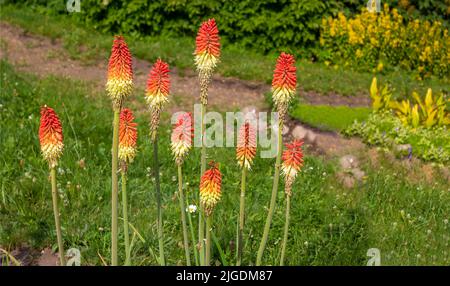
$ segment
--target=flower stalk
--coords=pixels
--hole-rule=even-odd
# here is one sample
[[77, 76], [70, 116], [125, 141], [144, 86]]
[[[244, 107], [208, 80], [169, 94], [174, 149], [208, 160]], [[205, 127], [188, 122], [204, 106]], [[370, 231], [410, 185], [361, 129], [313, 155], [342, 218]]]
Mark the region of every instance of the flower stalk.
[[151, 112], [150, 135], [153, 146], [153, 175], [155, 182], [155, 189], [157, 205], [157, 223], [159, 247], [159, 262], [161, 266], [165, 266], [165, 260], [164, 247], [162, 205], [161, 199], [160, 182], [158, 151], [158, 131], [160, 120], [160, 115], [163, 107], [168, 101], [170, 87], [169, 70], [169, 65], [160, 59], [158, 59], [150, 70], [148, 77], [145, 97]]
[[295, 140], [291, 143], [286, 145], [286, 149], [283, 153], [282, 157], [283, 161], [281, 168], [282, 173], [285, 179], [285, 192], [286, 200], [285, 221], [284, 232], [282, 244], [281, 249], [280, 266], [284, 265], [285, 254], [288, 235], [290, 215], [290, 208], [292, 193], [292, 186], [297, 175], [303, 165], [303, 154], [302, 149], [303, 141], [299, 140]]
[[130, 95], [132, 90], [132, 79], [133, 75], [131, 54], [125, 41], [122, 36], [115, 36], [108, 65], [108, 77], [106, 85], [106, 89], [109, 97], [111, 98], [114, 112], [113, 127], [112, 161], [112, 194], [111, 204], [112, 208], [111, 219], [111, 263], [114, 267], [118, 265], [118, 256], [117, 252], [118, 248], [118, 162], [119, 128], [119, 119], [120, 113], [124, 99]]
[[39, 132], [39, 138], [42, 156], [48, 163], [50, 171], [51, 182], [52, 202], [58, 246], [59, 251], [60, 265], [65, 266], [66, 264], [65, 259], [64, 246], [62, 238], [61, 228], [58, 204], [58, 198], [56, 178], [56, 173], [55, 169], [58, 164], [58, 160], [62, 154], [64, 146], [63, 141], [63, 136], [61, 123], [59, 118], [52, 108], [45, 106], [41, 108], [41, 114]]
[[[202, 105], [201, 114], [201, 140], [202, 144], [201, 151], [201, 172], [200, 176], [203, 176], [206, 169], [206, 157], [207, 159], [206, 147], [204, 143], [205, 130], [204, 123], [204, 117], [208, 100], [208, 89], [214, 69], [219, 61], [220, 53], [220, 41], [218, 28], [214, 19], [209, 19], [201, 24], [196, 39], [196, 48], [194, 54], [195, 58], [194, 58], [196, 67], [198, 72], [200, 87], [200, 100]], [[199, 210], [199, 245], [200, 259], [204, 265], [205, 260], [204, 239], [204, 231], [205, 225], [204, 218], [204, 210]]]
[[126, 108], [121, 111], [120, 117], [119, 132], [119, 144], [118, 159], [120, 160], [122, 177], [122, 198], [124, 239], [125, 249], [125, 266], [131, 266], [131, 250], [128, 225], [129, 225], [128, 218], [127, 184], [127, 176], [128, 166], [134, 159], [136, 155], [137, 128], [137, 124], [133, 122], [134, 118], [132, 111]]
[[239, 221], [238, 225], [237, 242], [237, 246], [236, 250], [237, 254], [237, 260], [236, 265], [239, 266], [241, 265], [243, 249], [243, 234], [245, 219], [245, 200], [246, 182], [246, 178], [247, 170], [250, 170], [253, 159], [256, 154], [256, 133], [255, 129], [253, 125], [246, 121], [239, 129], [239, 133], [236, 151], [236, 157], [238, 164], [242, 169], [241, 187], [240, 200]]
[[286, 116], [290, 102], [295, 94], [297, 80], [296, 71], [295, 60], [293, 56], [282, 52], [278, 58], [273, 75], [272, 86], [272, 98], [278, 113], [279, 118], [279, 122], [277, 130], [278, 141], [277, 150], [277, 154], [275, 166], [273, 185], [268, 215], [265, 224], [262, 239], [258, 250], [256, 264], [257, 266], [261, 265], [263, 253], [265, 249], [276, 204], [276, 199], [278, 190], [280, 167], [282, 151], [282, 131], [284, 124], [284, 120]]
[[178, 170], [179, 192], [179, 199], [181, 215], [183, 232], [184, 250], [185, 250], [186, 264], [187, 266], [191, 266], [190, 254], [189, 247], [189, 242], [187, 226], [186, 221], [186, 208], [184, 202], [185, 201], [184, 196], [182, 182], [182, 166], [178, 165]]
[[189, 113], [181, 113], [178, 117], [171, 136], [171, 147], [178, 170], [178, 175], [179, 189], [178, 196], [180, 205], [180, 209], [182, 221], [183, 235], [184, 247], [187, 267], [191, 265], [189, 246], [189, 242], [187, 226], [186, 221], [186, 209], [184, 195], [183, 191], [182, 170], [182, 165], [184, 160], [192, 146], [193, 130], [192, 119], [192, 115]]

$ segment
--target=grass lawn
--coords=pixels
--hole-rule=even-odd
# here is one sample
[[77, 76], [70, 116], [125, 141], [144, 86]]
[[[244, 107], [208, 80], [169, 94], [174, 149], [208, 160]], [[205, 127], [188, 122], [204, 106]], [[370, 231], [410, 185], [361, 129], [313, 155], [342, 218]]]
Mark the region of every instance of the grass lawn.
[[355, 120], [362, 121], [368, 117], [371, 111], [371, 108], [359, 107], [335, 106], [317, 105], [297, 104], [290, 113], [291, 117], [298, 119], [302, 122], [321, 130], [334, 131], [338, 132], [350, 126]]
[[[46, 104], [54, 108], [61, 118], [65, 139], [65, 149], [58, 168], [58, 185], [61, 209], [62, 231], [66, 249], [73, 247], [81, 250], [83, 265], [102, 265], [100, 256], [110, 263], [110, 161], [112, 111], [108, 97], [90, 85], [53, 76], [40, 79], [32, 75], [17, 72], [3, 60], [0, 64], [0, 161], [0, 246], [10, 250], [24, 242], [38, 249], [56, 243], [47, 165], [40, 156], [38, 133], [40, 106]], [[395, 168], [388, 160], [380, 160], [380, 167], [374, 170], [365, 164], [361, 165], [367, 175], [366, 180], [351, 190], [344, 189], [336, 180], [336, 162], [311, 156], [306, 152], [305, 164], [293, 188], [291, 223], [286, 261], [286, 265], [366, 265], [368, 258], [366, 254], [369, 248], [380, 248], [382, 265], [450, 265], [449, 230], [450, 197], [449, 186], [438, 176], [432, 185], [420, 179], [408, 180], [411, 170]], [[149, 176], [151, 163], [151, 147], [148, 136], [148, 115], [138, 100], [131, 109], [138, 110], [136, 118], [139, 125], [138, 156], [130, 167], [128, 184], [130, 221], [142, 236], [142, 240], [137, 238], [132, 253], [132, 262], [136, 265], [155, 265], [157, 256], [156, 207], [154, 188]], [[213, 250], [213, 260], [225, 265], [234, 263], [235, 232], [239, 205], [240, 171], [235, 161], [235, 150], [231, 148], [216, 148], [208, 151], [210, 158], [219, 162], [223, 177], [223, 197], [216, 209], [214, 217], [214, 233], [218, 240]], [[179, 207], [174, 195], [177, 190], [176, 169], [169, 151], [169, 115], [164, 113], [161, 129], [160, 155], [164, 216], [165, 248], [168, 265], [184, 264]], [[244, 240], [243, 266], [254, 263], [266, 216], [272, 182], [274, 160], [257, 157], [252, 171], [248, 175], [247, 217]], [[273, 265], [278, 263], [284, 216], [284, 196], [281, 190], [263, 263]], [[200, 150], [194, 148], [184, 166], [184, 181], [189, 203], [197, 204]], [[124, 260], [123, 236], [119, 234], [119, 262]], [[83, 159], [85, 163], [84, 169], [78, 162]], [[225, 254], [219, 255], [217, 244]]]
[[[70, 14], [57, 16], [42, 14], [32, 7], [26, 6], [20, 6], [2, 5], [1, 20], [17, 25], [29, 32], [56, 39], [61, 39], [64, 47], [68, 50], [71, 57], [90, 63], [106, 59], [109, 55], [112, 39], [112, 34], [99, 32], [93, 27], [87, 27], [75, 20], [76, 15]], [[348, 96], [362, 93], [367, 94], [373, 74], [356, 72], [343, 67], [329, 67], [321, 63], [313, 63], [307, 59], [299, 59], [298, 64], [299, 73], [298, 82], [300, 87], [307, 91], [315, 91], [325, 95], [332, 92]], [[154, 61], [159, 57], [181, 69], [193, 67], [194, 36], [185, 38], [164, 36], [158, 37], [134, 37], [130, 35], [125, 35], [133, 55], [145, 60]], [[253, 80], [270, 83], [277, 54], [272, 52], [266, 56], [230, 43], [224, 43], [218, 72], [224, 76], [236, 77], [245, 80]], [[389, 82], [396, 90], [394, 97], [409, 97], [412, 90], [418, 90], [420, 94], [424, 94], [427, 88], [431, 87], [436, 92], [441, 90], [448, 91], [450, 83], [448, 79], [431, 78], [424, 81], [418, 81], [412, 75], [400, 70], [377, 75], [382, 82]]]

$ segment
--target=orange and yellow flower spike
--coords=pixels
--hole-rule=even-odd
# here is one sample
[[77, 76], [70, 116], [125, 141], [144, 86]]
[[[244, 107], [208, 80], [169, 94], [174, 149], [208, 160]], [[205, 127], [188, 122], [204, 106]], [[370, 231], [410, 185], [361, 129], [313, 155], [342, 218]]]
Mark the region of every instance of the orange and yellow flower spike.
[[216, 24], [215, 19], [209, 19], [201, 24], [196, 39], [196, 48], [194, 53], [195, 57], [195, 62], [199, 76], [201, 91], [200, 97], [201, 99], [201, 103], [205, 105], [207, 104], [207, 100], [208, 86], [211, 79], [212, 73], [214, 69], [219, 61], [220, 55], [220, 43], [219, 32]]
[[284, 119], [289, 103], [294, 96], [296, 90], [296, 86], [297, 82], [295, 61], [294, 56], [282, 52], [277, 61], [273, 76], [272, 85], [272, 90], [273, 94], [272, 97], [281, 119]]
[[170, 91], [170, 87], [169, 68], [168, 64], [160, 59], [158, 59], [149, 72], [148, 77], [145, 97], [150, 107], [151, 113], [151, 124], [150, 122], [151, 136], [153, 141], [155, 140], [158, 127], [159, 127], [160, 115], [162, 110], [163, 104], [168, 103], [168, 98]]
[[212, 213], [215, 207], [220, 200], [221, 196], [221, 188], [222, 176], [220, 171], [218, 168], [218, 164], [213, 161], [209, 163], [210, 169], [206, 170], [201, 178], [200, 187], [200, 202], [206, 216], [210, 216]]
[[121, 36], [115, 36], [109, 61], [106, 88], [108, 94], [112, 100], [114, 108], [120, 110], [123, 100], [131, 94], [132, 88], [133, 73], [132, 64], [132, 58], [128, 47], [123, 37]]
[[118, 159], [127, 164], [132, 162], [136, 154], [137, 150], [136, 146], [137, 136], [137, 123], [134, 122], [134, 117], [131, 109], [123, 108], [120, 114], [119, 137], [119, 148]]
[[49, 164], [50, 168], [57, 166], [58, 160], [62, 154], [64, 146], [63, 141], [63, 136], [61, 123], [59, 118], [53, 109], [49, 107], [45, 106], [41, 108], [41, 113], [39, 133], [39, 137], [41, 149], [42, 154], [44, 158]]
[[238, 137], [237, 141], [236, 156], [237, 161], [240, 167], [250, 169], [254, 158], [256, 154], [256, 131], [253, 125], [246, 121], [240, 128]]
[[150, 71], [148, 76], [146, 92], [146, 99], [148, 104], [152, 107], [159, 107], [163, 104], [168, 102], [169, 90], [170, 90], [169, 69], [169, 65], [160, 59], [158, 59]]
[[195, 63], [199, 71], [210, 72], [214, 69], [219, 61], [220, 53], [220, 42], [219, 32], [216, 24], [215, 19], [209, 19], [201, 24], [196, 39], [195, 59]]
[[292, 195], [291, 191], [294, 180], [297, 175], [298, 171], [300, 170], [303, 165], [303, 156], [302, 145], [305, 143], [301, 140], [295, 140], [291, 143], [286, 143], [285, 145], [287, 149], [283, 152], [282, 158], [283, 162], [282, 161], [281, 171], [285, 179], [285, 191], [286, 195], [290, 196]]
[[221, 195], [221, 188], [222, 176], [220, 171], [218, 168], [218, 164], [213, 161], [209, 163], [210, 169], [205, 171], [205, 172], [201, 178], [200, 185], [200, 203], [203, 211], [206, 217], [206, 240], [204, 261], [203, 265], [208, 266], [210, 265], [211, 251], [211, 242], [212, 220], [212, 214], [216, 205], [220, 201]]
[[173, 130], [171, 137], [171, 145], [172, 153], [177, 164], [177, 165], [181, 165], [184, 159], [188, 153], [192, 146], [192, 139], [194, 135], [194, 131], [193, 126], [192, 117], [191, 113], [182, 113], [178, 116], [177, 121], [174, 125]]

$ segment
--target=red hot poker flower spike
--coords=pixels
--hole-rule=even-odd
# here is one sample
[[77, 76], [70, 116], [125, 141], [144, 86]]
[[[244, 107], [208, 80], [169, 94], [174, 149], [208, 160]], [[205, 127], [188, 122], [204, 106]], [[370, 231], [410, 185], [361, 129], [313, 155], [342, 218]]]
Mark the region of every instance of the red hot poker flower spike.
[[256, 154], [256, 132], [254, 127], [248, 121], [240, 127], [237, 145], [236, 154], [236, 158], [240, 166], [245, 168], [250, 169], [252, 161]]
[[111, 98], [116, 105], [121, 103], [123, 99], [131, 94], [132, 86], [132, 79], [133, 75], [132, 64], [132, 59], [131, 54], [127, 45], [123, 37], [121, 36], [115, 36], [113, 44], [109, 61], [108, 70], [108, 77], [106, 87], [108, 93]]
[[296, 88], [297, 79], [296, 75], [296, 71], [295, 60], [293, 56], [289, 54], [282, 52], [280, 56], [278, 57], [276, 65], [273, 76], [272, 86], [273, 96], [273, 100], [276, 105], [284, 104], [287, 105], [294, 95]]
[[169, 65], [160, 59], [158, 59], [150, 71], [148, 76], [146, 92], [146, 99], [151, 107], [160, 107], [164, 103], [168, 101], [169, 92], [170, 88], [169, 69]]
[[192, 139], [194, 135], [194, 131], [193, 126], [192, 117], [191, 113], [182, 113], [177, 116], [177, 121], [174, 125], [173, 130], [171, 137], [171, 145], [172, 153], [174, 156], [177, 164], [181, 164], [184, 158], [187, 154], [192, 146]]
[[39, 133], [39, 137], [41, 149], [42, 154], [44, 158], [49, 164], [51, 168], [55, 167], [62, 153], [64, 145], [63, 142], [63, 136], [61, 123], [57, 115], [52, 108], [45, 106], [41, 108], [41, 113]]
[[212, 213], [216, 205], [219, 201], [221, 197], [221, 188], [222, 176], [217, 164], [214, 162], [210, 162], [211, 168], [205, 172], [201, 178], [200, 187], [200, 202], [205, 212], [206, 216], [210, 216]]
[[291, 195], [291, 188], [294, 180], [298, 172], [303, 165], [303, 156], [302, 145], [305, 143], [301, 140], [295, 140], [289, 144], [290, 143], [285, 144], [287, 150], [284, 151], [282, 155], [282, 160], [283, 160], [281, 168], [282, 174], [284, 175], [286, 182], [285, 190], [287, 195]]
[[195, 63], [198, 70], [208, 73], [214, 68], [215, 68], [219, 60], [220, 54], [220, 43], [219, 32], [216, 23], [214, 19], [210, 19], [202, 23], [199, 29], [196, 39], [195, 59]]
[[132, 111], [130, 109], [124, 108], [120, 113], [119, 136], [119, 152], [118, 156], [120, 160], [126, 163], [131, 163], [136, 155], [137, 129], [137, 123], [133, 122], [134, 118]]

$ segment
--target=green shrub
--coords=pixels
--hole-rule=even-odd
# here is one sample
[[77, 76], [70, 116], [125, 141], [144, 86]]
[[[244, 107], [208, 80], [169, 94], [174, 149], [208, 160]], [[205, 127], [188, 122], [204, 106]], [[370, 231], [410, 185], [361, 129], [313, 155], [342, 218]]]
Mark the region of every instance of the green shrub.
[[431, 161], [444, 164], [450, 163], [450, 131], [447, 126], [443, 126], [431, 128], [427, 128], [420, 126], [417, 128], [412, 128], [403, 125], [400, 119], [392, 115], [391, 111], [383, 111], [385, 112], [372, 113], [366, 121], [356, 121], [350, 126], [343, 131], [344, 135], [351, 136], [358, 136], [362, 138], [364, 142], [370, 145], [380, 146], [390, 149], [395, 149], [396, 145], [411, 144], [411, 154], [426, 161]]

